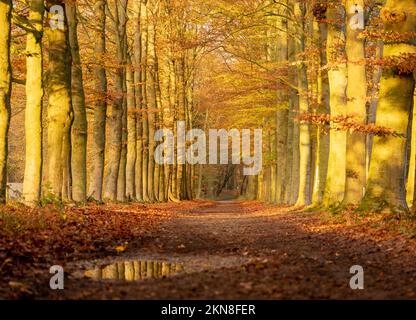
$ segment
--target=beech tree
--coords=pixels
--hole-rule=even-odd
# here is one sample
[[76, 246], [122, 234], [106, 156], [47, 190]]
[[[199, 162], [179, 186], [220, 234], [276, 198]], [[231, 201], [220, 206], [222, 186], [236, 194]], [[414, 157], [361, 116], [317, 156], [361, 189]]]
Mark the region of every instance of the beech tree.
[[77, 26], [78, 26], [77, 10], [77, 6], [75, 2], [71, 2], [67, 4], [67, 16], [69, 28], [69, 39], [72, 61], [71, 81], [72, 87], [72, 102], [74, 117], [72, 128], [71, 164], [72, 172], [72, 197], [74, 201], [81, 202], [86, 202], [86, 162], [87, 140], [87, 124], [83, 76], [81, 61], [79, 50]]
[[378, 209], [388, 206], [395, 210], [409, 210], [406, 201], [405, 182], [406, 158], [406, 132], [409, 125], [409, 120], [412, 110], [415, 85], [413, 61], [414, 62], [416, 50], [414, 38], [414, 32], [416, 25], [416, 15], [414, 11], [407, 9], [416, 7], [416, 1], [406, 1], [388, 0], [381, 12], [381, 18], [385, 26], [384, 50], [383, 57], [385, 63], [380, 84], [380, 94], [376, 120], [376, 124], [390, 128], [401, 135], [375, 136], [374, 141], [373, 152], [366, 194], [362, 204], [363, 208]]
[[[408, 211], [415, 201], [416, 151], [416, 127], [414, 123], [414, 13], [414, 1], [287, 0], [219, 1], [207, 3], [200, 0], [79, 0], [75, 2], [30, 0], [27, 4], [18, 0], [12, 15], [11, 2], [3, 0], [0, 4], [0, 21], [3, 32], [0, 36], [0, 162], [1, 166], [0, 201], [6, 202], [8, 131], [10, 112], [18, 102], [11, 98], [12, 83], [25, 86], [25, 169], [22, 201], [29, 206], [50, 201], [142, 202], [147, 203], [221, 197], [225, 194], [303, 208], [364, 209], [379, 211], [386, 208]], [[242, 164], [214, 165], [189, 163], [186, 151], [195, 152], [193, 141], [184, 140], [182, 133], [197, 127], [207, 133], [210, 128], [241, 129], [263, 128], [262, 167], [257, 176], [244, 176]], [[174, 139], [173, 151], [164, 145], [163, 154], [174, 160], [157, 163], [158, 144]], [[161, 128], [171, 133], [157, 142], [155, 136]], [[47, 93], [47, 107], [42, 111], [44, 86]], [[22, 51], [26, 65], [22, 66]], [[41, 135], [44, 126], [47, 136]]]
[[7, 174], [8, 141], [8, 134], [10, 118], [11, 78], [12, 80], [10, 56], [11, 30], [11, 19], [12, 1], [6, 0], [2, 0], [0, 3], [0, 27], [2, 31], [0, 34], [0, 55], [1, 59], [0, 66], [0, 202], [5, 204], [6, 198]]
[[60, 10], [54, 13], [61, 19], [54, 24], [50, 24], [46, 29], [46, 33], [48, 38], [49, 51], [47, 76], [48, 106], [47, 112], [48, 116], [47, 159], [47, 175], [48, 187], [53, 195], [60, 199], [67, 200], [71, 199], [70, 138], [72, 119], [71, 86], [71, 57], [68, 38], [68, 26], [66, 16], [66, 6], [63, 2], [57, 1], [49, 1], [46, 6], [51, 16], [52, 13], [50, 9], [54, 6], [59, 6]]
[[26, 48], [26, 98], [25, 121], [25, 144], [26, 148], [25, 161], [25, 170], [23, 184], [23, 198], [25, 203], [32, 206], [37, 204], [41, 196], [42, 168], [42, 107], [44, 91], [43, 82], [43, 57], [42, 44], [43, 30], [44, 0], [32, 0], [30, 3], [30, 9], [28, 18], [31, 22], [33, 30], [27, 33]]
[[102, 201], [103, 180], [104, 170], [105, 151], [106, 131], [107, 91], [107, 82], [105, 64], [106, 40], [105, 36], [106, 24], [106, 16], [105, 12], [106, 4], [106, 0], [96, 0], [94, 3], [94, 14], [96, 18], [96, 23], [94, 35], [95, 39], [94, 52], [95, 59], [99, 60], [94, 66], [94, 87], [97, 97], [95, 98], [94, 109], [93, 135], [92, 152], [92, 167], [89, 182], [89, 196], [100, 202]]

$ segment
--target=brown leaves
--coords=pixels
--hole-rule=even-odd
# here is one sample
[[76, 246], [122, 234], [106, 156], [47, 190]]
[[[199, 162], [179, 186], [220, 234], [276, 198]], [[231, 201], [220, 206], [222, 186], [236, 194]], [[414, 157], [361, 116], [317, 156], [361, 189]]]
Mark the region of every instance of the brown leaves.
[[404, 134], [400, 133], [388, 128], [374, 124], [364, 124], [357, 120], [357, 117], [354, 115], [350, 115], [332, 116], [329, 114], [311, 114], [303, 113], [298, 116], [298, 120], [302, 122], [308, 122], [314, 125], [319, 126], [330, 126], [330, 130], [343, 131], [354, 132], [358, 132], [367, 134], [371, 134], [382, 137], [391, 136], [399, 138], [405, 138]]
[[412, 41], [416, 38], [416, 32], [398, 32], [389, 30], [379, 29], [367, 29], [359, 34], [359, 38], [371, 40], [376, 41], [382, 41], [386, 43], [404, 43]]
[[383, 8], [380, 13], [380, 16], [383, 21], [383, 22], [391, 24], [397, 24], [406, 21], [407, 17], [406, 13], [401, 11], [395, 10], [390, 9], [392, 8]]
[[384, 73], [388, 72], [392, 72], [401, 76], [407, 75], [411, 74], [416, 71], [416, 53], [400, 53], [402, 54], [391, 56], [385, 57], [381, 59], [368, 59], [367, 62], [368, 65], [384, 67], [383, 68]]
[[[7, 288], [7, 281], [11, 281], [11, 289], [21, 291], [27, 291], [15, 281], [23, 276], [33, 280], [37, 277], [33, 274], [43, 264], [42, 270], [47, 270], [51, 264], [60, 264], [70, 261], [85, 259], [125, 252], [130, 241], [138, 241], [160, 223], [172, 216], [172, 204], [156, 205], [147, 207], [138, 203], [132, 205], [113, 205], [101, 206], [91, 205], [80, 208], [69, 208], [61, 209], [50, 206], [44, 208], [30, 209], [23, 206], [2, 206], [0, 216], [0, 287]], [[61, 218], [66, 215], [66, 219]]]

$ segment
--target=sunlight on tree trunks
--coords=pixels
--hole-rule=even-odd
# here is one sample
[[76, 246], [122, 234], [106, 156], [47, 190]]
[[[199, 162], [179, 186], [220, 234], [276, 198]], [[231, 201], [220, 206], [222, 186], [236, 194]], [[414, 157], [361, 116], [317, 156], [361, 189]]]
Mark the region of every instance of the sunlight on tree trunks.
[[67, 16], [69, 28], [69, 41], [71, 49], [72, 63], [72, 76], [71, 80], [72, 88], [72, 102], [74, 117], [72, 128], [71, 164], [72, 172], [72, 197], [75, 202], [85, 202], [87, 197], [86, 194], [86, 163], [87, 141], [87, 123], [82, 69], [78, 40], [78, 33], [77, 29], [78, 25], [77, 10], [77, 5], [73, 2], [67, 3]]
[[[384, 66], [380, 87], [380, 97], [377, 111], [376, 124], [388, 127], [403, 135], [398, 137], [392, 135], [375, 137], [374, 142], [372, 159], [367, 187], [367, 191], [362, 203], [362, 208], [380, 210], [387, 206], [393, 210], [407, 210], [405, 186], [406, 167], [405, 163], [406, 145], [406, 134], [413, 105], [413, 100], [415, 85], [413, 70], [407, 70], [403, 65], [400, 69], [399, 66]], [[401, 33], [404, 37], [406, 32], [414, 32], [416, 25], [416, 13], [408, 8], [416, 8], [416, 1], [412, 0], [401, 1], [393, 0], [388, 0], [381, 13], [381, 17], [388, 31]], [[416, 54], [414, 36], [410, 38], [385, 40], [383, 59], [389, 59], [406, 54]]]
[[94, 54], [99, 63], [94, 66], [93, 76], [94, 80], [94, 87], [97, 97], [94, 106], [93, 139], [92, 146], [92, 166], [89, 181], [89, 189], [88, 196], [97, 201], [101, 202], [102, 198], [104, 167], [105, 145], [106, 138], [105, 134], [107, 103], [107, 86], [106, 71], [104, 63], [105, 61], [104, 57], [106, 49], [106, 41], [105, 37], [106, 21], [105, 8], [106, 4], [106, 0], [96, 0], [94, 4], [94, 14], [96, 18], [96, 29], [94, 33], [95, 39], [94, 50]]
[[67, 21], [65, 15], [65, 5], [61, 2], [48, 2], [48, 8], [56, 4], [64, 7], [63, 28], [49, 26], [46, 30], [49, 47], [49, 59], [47, 75], [48, 109], [48, 122], [47, 173], [48, 189], [50, 186], [50, 192], [59, 199], [70, 200], [70, 134], [72, 118], [71, 91], [71, 81], [70, 77], [71, 59], [68, 38], [68, 30]]
[[[366, 123], [366, 109], [367, 84], [365, 64], [363, 62], [365, 58], [364, 40], [358, 37], [363, 28], [359, 27], [353, 28], [351, 25], [352, 17], [355, 16], [360, 9], [364, 8], [364, 1], [347, 0], [345, 4], [347, 13], [346, 18], [346, 43], [347, 73], [348, 80], [347, 89], [347, 110], [348, 114], [354, 115], [358, 123]], [[346, 175], [344, 204], [353, 204], [358, 203], [362, 199], [365, 190], [366, 172], [366, 137], [364, 133], [351, 131], [347, 133]]]
[[32, 206], [37, 205], [40, 199], [41, 194], [42, 166], [42, 101], [44, 93], [42, 76], [43, 64], [43, 56], [42, 47], [44, 4], [43, 0], [32, 0], [30, 4], [29, 19], [32, 23], [33, 27], [36, 31], [27, 33], [26, 52], [27, 52], [26, 63], [26, 98], [25, 121], [25, 143], [26, 147], [25, 162], [25, 169], [23, 187], [23, 200], [25, 204]]

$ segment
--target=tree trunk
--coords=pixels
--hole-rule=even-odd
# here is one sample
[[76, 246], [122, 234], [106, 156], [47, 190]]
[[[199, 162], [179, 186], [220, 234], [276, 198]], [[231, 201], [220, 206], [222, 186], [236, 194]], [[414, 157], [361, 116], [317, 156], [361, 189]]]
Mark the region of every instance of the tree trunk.
[[106, 17], [105, 12], [106, 0], [96, 0], [94, 7], [95, 15], [97, 19], [97, 24], [95, 34], [95, 42], [94, 55], [98, 62], [98, 63], [94, 65], [94, 83], [96, 98], [95, 96], [94, 113], [93, 138], [92, 149], [92, 166], [89, 187], [89, 196], [100, 202], [102, 201], [103, 178], [104, 172], [105, 143], [106, 139], [105, 126], [106, 128], [107, 90], [107, 85], [106, 72], [104, 64], [104, 58], [106, 47], [105, 33], [106, 25]]
[[6, 203], [7, 173], [8, 143], [8, 133], [10, 121], [10, 117], [11, 77], [10, 51], [11, 31], [11, 20], [12, 0], [2, 0], [0, 3], [0, 56], [1, 57], [0, 64], [0, 203]]
[[[48, 109], [48, 163], [47, 168], [48, 176], [47, 180], [51, 193], [60, 199], [68, 200], [70, 196], [68, 188], [70, 183], [70, 141], [69, 143], [72, 115], [70, 74], [71, 76], [71, 61], [68, 38], [68, 29], [66, 17], [64, 13], [64, 28], [48, 28], [47, 32], [49, 44], [49, 60], [47, 76], [48, 81], [47, 85], [49, 102]], [[65, 6], [62, 2], [58, 2], [66, 12]]]
[[[196, 199], [200, 199], [201, 197], [202, 182], [203, 176], [203, 164], [198, 164], [198, 181], [197, 190]], [[209, 111], [208, 107], [205, 112], [204, 131], [205, 132], [209, 131], [208, 130]]]
[[154, 16], [148, 6], [148, 38], [147, 71], [147, 99], [148, 139], [148, 196], [150, 202], [155, 202], [157, 194], [155, 194], [155, 173], [156, 169], [154, 156], [155, 148], [155, 142], [154, 138], [156, 122], [156, 115], [158, 107], [156, 93], [156, 53], [155, 44], [156, 34], [155, 25], [156, 21]]
[[[185, 106], [186, 102], [185, 77], [185, 58], [183, 53], [178, 62], [177, 70], [178, 74], [177, 78], [178, 82], [178, 102], [177, 106], [178, 110], [178, 121], [186, 121]], [[180, 200], [185, 200], [184, 191], [184, 181], [186, 166], [185, 164], [177, 163], [176, 170], [177, 197]], [[178, 158], [184, 158], [181, 160], [184, 160], [185, 155], [181, 155], [183, 156], [178, 156]], [[186, 130], [186, 126], [184, 129]], [[179, 148], [179, 146], [176, 147]]]
[[[345, 46], [345, 36], [342, 26], [335, 23], [331, 23], [328, 28], [327, 49], [328, 58], [330, 65], [336, 64], [336, 67], [330, 68], [328, 72], [330, 97], [330, 114], [332, 118], [345, 115], [346, 113], [346, 101], [347, 71], [346, 64], [339, 61], [343, 57], [338, 57], [337, 51], [339, 47]], [[344, 197], [346, 174], [346, 132], [332, 129], [330, 131], [330, 138], [328, 168], [323, 204], [326, 206], [339, 205], [342, 201]], [[328, 8], [327, 15], [328, 19], [334, 21], [343, 20], [342, 5], [332, 8]]]
[[134, 81], [134, 71], [131, 62], [130, 58], [126, 72], [127, 94], [127, 153], [126, 176], [126, 196], [129, 201], [131, 201], [136, 198], [135, 181], [135, 172], [137, 152], [137, 139], [136, 116], [135, 92]]
[[[300, 162], [299, 173], [299, 191], [298, 198], [296, 202], [297, 206], [311, 205], [311, 133], [310, 124], [307, 122], [300, 122], [299, 143], [300, 157], [299, 164]], [[299, 114], [308, 114], [309, 112], [308, 90], [307, 69], [305, 63], [301, 63], [298, 76], [299, 96]], [[297, 5], [301, 21], [301, 31], [302, 33], [299, 46], [299, 52], [304, 52], [305, 48], [305, 36], [302, 30], [305, 31], [304, 21], [306, 10], [304, 2]]]
[[117, 61], [118, 65], [115, 72], [115, 77], [114, 81], [115, 85], [115, 89], [117, 93], [112, 104], [111, 113], [109, 120], [109, 127], [110, 127], [108, 139], [107, 153], [108, 159], [104, 179], [105, 190], [103, 199], [113, 201], [117, 200], [117, 185], [119, 173], [122, 148], [122, 132], [123, 102], [124, 98], [122, 93], [124, 88], [123, 82], [124, 78], [123, 69], [125, 64], [124, 61], [124, 35], [126, 31], [126, 3], [120, 3], [116, 1], [114, 5], [115, 8], [113, 16], [114, 20], [114, 28], [116, 37], [117, 57]]
[[142, 77], [141, 81], [142, 85], [142, 95], [143, 99], [142, 108], [142, 147], [143, 153], [142, 170], [142, 180], [143, 202], [149, 202], [148, 189], [148, 178], [149, 156], [149, 136], [148, 113], [147, 83], [148, 82], [147, 71], [148, 40], [147, 13], [147, 0], [142, 0], [141, 5], [141, 23], [143, 24], [142, 31], [142, 57], [141, 61]]
[[410, 156], [408, 168], [407, 181], [406, 189], [407, 193], [406, 198], [408, 205], [412, 207], [412, 212], [416, 209], [413, 205], [415, 192], [416, 165], [416, 125], [415, 121], [416, 117], [416, 107], [415, 109], [416, 101], [416, 94], [414, 98], [412, 114], [412, 121], [410, 137], [409, 136], [410, 149], [409, 156]]
[[72, 197], [75, 202], [86, 202], [86, 169], [87, 127], [87, 123], [84, 91], [83, 86], [83, 78], [81, 62], [79, 51], [77, 29], [78, 20], [77, 19], [77, 7], [75, 2], [69, 2], [67, 5], [67, 16], [69, 28], [69, 41], [71, 50], [72, 62], [72, 103], [74, 114], [74, 119], [72, 129], [72, 166]]
[[120, 33], [123, 37], [122, 56], [123, 54], [123, 88], [122, 95], [123, 99], [122, 104], [122, 131], [121, 150], [120, 163], [117, 184], [117, 200], [121, 202], [126, 202], [126, 176], [127, 156], [127, 152], [128, 134], [127, 130], [128, 120], [127, 93], [126, 66], [128, 58], [128, 48], [126, 28], [127, 18], [127, 1], [121, 2], [122, 8], [120, 15], [120, 21], [124, 21], [121, 25], [122, 30]]
[[[347, 65], [348, 78], [347, 91], [347, 113], [354, 116], [356, 121], [360, 124], [366, 124], [366, 107], [367, 85], [366, 73], [364, 61], [365, 61], [365, 55], [364, 40], [358, 38], [359, 33], [364, 30], [358, 29], [353, 29], [350, 24], [352, 17], [356, 14], [349, 11], [357, 4], [364, 8], [364, 0], [346, 0], [347, 19], [346, 24], [346, 43]], [[366, 175], [366, 134], [359, 132], [347, 132], [347, 139], [346, 168], [346, 176], [344, 200], [344, 204], [359, 204], [365, 191]]]
[[[280, 204], [282, 204], [284, 201], [290, 170], [288, 170], [288, 155], [287, 151], [288, 133], [288, 124], [289, 110], [288, 95], [286, 90], [280, 90], [277, 94], [277, 98], [276, 125], [274, 146], [276, 154], [276, 162], [273, 166], [272, 171], [272, 182], [275, 190], [272, 190], [272, 194], [273, 202]], [[282, 64], [288, 61], [289, 48], [288, 37], [288, 23], [281, 18], [279, 18], [277, 22], [277, 41], [276, 56], [278, 64]]]
[[[288, 156], [287, 160], [288, 166], [288, 171], [290, 171], [290, 181], [288, 181], [286, 200], [286, 202], [293, 205], [297, 201], [299, 190], [300, 149], [299, 138], [300, 130], [299, 121], [296, 121], [296, 118], [299, 114], [299, 98], [298, 93], [293, 87], [289, 94], [289, 114], [288, 119], [289, 123], [288, 130], [288, 137], [287, 148]], [[290, 63], [294, 63], [296, 61], [297, 47], [297, 40], [293, 36], [297, 29], [294, 21], [288, 20], [288, 59]], [[289, 78], [292, 83], [296, 83], [298, 72], [296, 68], [289, 68]], [[294, 9], [293, 3], [288, 3], [290, 10]]]
[[[407, 144], [405, 137], [387, 136], [374, 136], [373, 152], [366, 193], [361, 206], [366, 209], [380, 210], [387, 206], [394, 210], [408, 210], [405, 191], [406, 149]], [[412, 110], [415, 85], [413, 70], [400, 70], [397, 66], [389, 68], [385, 66], [382, 75], [376, 121], [376, 125], [387, 127], [406, 136], [410, 114]], [[416, 13], [408, 8], [416, 8], [416, 0], [387, 0], [386, 4], [381, 12], [381, 16], [387, 31], [401, 33], [414, 32], [416, 25]], [[396, 58], [403, 54], [416, 54], [414, 37], [410, 40], [403, 40], [385, 41], [383, 58]]]
[[133, 46], [134, 58], [134, 76], [135, 96], [136, 110], [138, 111], [136, 115], [136, 155], [135, 178], [135, 197], [137, 201], [143, 201], [143, 181], [142, 177], [143, 157], [142, 124], [143, 112], [142, 114], [143, 106], [143, 99], [142, 68], [143, 70], [142, 61], [142, 32], [141, 9], [142, 5], [140, 0], [135, 0], [134, 3], [134, 18], [133, 16], [135, 34], [134, 35], [134, 42]]
[[[318, 74], [318, 84], [317, 93], [318, 102], [317, 113], [319, 114], [326, 115], [330, 113], [330, 109], [329, 102], [330, 98], [329, 77], [327, 69], [325, 69], [328, 61], [327, 56], [326, 46], [328, 35], [328, 26], [326, 20], [325, 11], [321, 9], [317, 15], [315, 16], [318, 24], [318, 39], [320, 55], [320, 62]], [[320, 125], [317, 129], [317, 142], [316, 165], [316, 173], [312, 200], [315, 205], [320, 205], [323, 199], [325, 190], [328, 167], [328, 163], [330, 138], [327, 132], [328, 126], [326, 125]], [[322, 5], [327, 6], [325, 4], [319, 3]]]
[[23, 199], [25, 204], [30, 205], [36, 205], [40, 199], [41, 191], [42, 169], [42, 100], [44, 94], [42, 76], [43, 65], [42, 50], [43, 22], [44, 8], [44, 4], [43, 0], [32, 0], [30, 4], [29, 19], [37, 33], [28, 32], [27, 37], [26, 50], [27, 54], [26, 59], [26, 98], [25, 121], [25, 168], [23, 188]]

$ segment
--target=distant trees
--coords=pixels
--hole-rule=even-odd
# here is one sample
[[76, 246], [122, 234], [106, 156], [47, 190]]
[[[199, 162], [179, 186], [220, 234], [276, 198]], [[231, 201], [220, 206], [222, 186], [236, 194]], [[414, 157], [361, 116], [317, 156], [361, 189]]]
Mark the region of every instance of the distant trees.
[[[235, 54], [236, 59], [251, 65], [253, 77], [263, 78], [263, 84], [275, 78], [281, 85], [274, 90], [267, 87], [262, 97], [286, 94], [290, 113], [295, 112], [294, 118], [288, 117], [288, 126], [279, 115], [274, 123], [267, 121], [270, 113], [265, 109], [258, 117], [258, 125], [264, 125], [265, 135], [264, 156], [266, 160], [262, 171], [254, 185], [258, 199], [283, 204], [309, 205], [329, 207], [358, 206], [363, 209], [376, 210], [387, 208], [395, 210], [408, 210], [406, 200], [406, 183], [413, 186], [414, 172], [414, 159], [410, 159], [410, 145], [414, 156], [415, 145], [410, 140], [410, 129], [414, 130], [412, 119], [414, 88], [414, 45], [415, 39], [413, 10], [406, 12], [405, 6], [414, 8], [415, 2], [389, 1], [380, 2], [374, 1], [335, 1], [318, 0], [310, 1], [263, 2], [263, 9], [255, 4], [249, 9], [240, 4], [246, 13], [257, 32], [257, 37], [253, 37], [254, 31], [240, 30], [236, 26], [234, 31], [246, 39], [245, 49], [240, 48], [239, 37], [229, 36], [225, 46], [228, 54]], [[286, 65], [281, 59], [269, 62], [270, 43], [283, 46], [287, 41], [289, 53], [292, 42], [296, 44], [295, 60], [291, 60], [288, 53]], [[285, 188], [290, 181], [274, 173], [283, 169], [294, 184], [287, 199], [280, 197], [281, 187]], [[285, 169], [280, 154], [285, 149], [291, 160], [293, 166]], [[263, 45], [263, 60], [259, 52], [259, 40]], [[272, 100], [270, 106], [280, 105], [280, 101]], [[378, 74], [381, 67], [383, 75], [380, 83]], [[275, 135], [269, 133], [272, 128], [276, 129]], [[297, 95], [290, 95], [293, 89]]]

